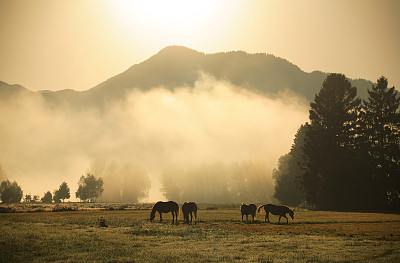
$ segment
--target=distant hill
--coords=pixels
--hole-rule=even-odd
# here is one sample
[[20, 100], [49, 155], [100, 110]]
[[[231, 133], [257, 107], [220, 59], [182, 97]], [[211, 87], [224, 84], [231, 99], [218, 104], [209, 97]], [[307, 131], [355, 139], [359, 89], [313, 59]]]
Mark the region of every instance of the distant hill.
[[[50, 104], [54, 106], [65, 104], [81, 108], [89, 106], [103, 107], [107, 103], [124, 99], [126, 94], [133, 89], [138, 89], [144, 91], [161, 86], [170, 89], [184, 86], [193, 87], [201, 72], [211, 75], [216, 79], [230, 82], [238, 86], [263, 94], [274, 94], [288, 90], [311, 101], [319, 90], [327, 74], [317, 71], [310, 73], [304, 72], [297, 66], [284, 59], [267, 54], [251, 54], [241, 51], [222, 53], [206, 54], [181, 46], [171, 46], [163, 49], [158, 53], [145, 61], [140, 63], [86, 91], [80, 92], [72, 90], [52, 91], [43, 91], [34, 93], [41, 96]], [[30, 92], [20, 85], [9, 85], [0, 81], [0, 97], [6, 97], [19, 92]], [[361, 79], [349, 81], [358, 88], [358, 95], [362, 98], [367, 98], [367, 89], [371, 89], [373, 82]]]

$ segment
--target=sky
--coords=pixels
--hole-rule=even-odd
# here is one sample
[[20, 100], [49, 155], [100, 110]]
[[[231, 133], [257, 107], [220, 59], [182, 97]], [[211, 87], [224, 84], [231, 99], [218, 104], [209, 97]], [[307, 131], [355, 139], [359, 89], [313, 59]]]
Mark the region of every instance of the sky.
[[174, 0], [170, 1], [86, 0], [61, 1], [47, 0], [24, 1], [20, 0], [0, 0], [0, 80], [10, 84], [19, 84], [31, 90], [61, 90], [65, 89], [86, 90], [148, 58], [168, 45], [183, 45], [204, 53], [212, 53], [242, 50], [251, 53], [267, 53], [281, 57], [297, 65], [304, 71], [340, 72], [351, 78], [362, 78], [373, 81], [383, 75], [388, 78], [390, 86], [400, 87], [400, 0], [337, 0], [333, 1], [305, 0], [248, 0], [192, 1]]

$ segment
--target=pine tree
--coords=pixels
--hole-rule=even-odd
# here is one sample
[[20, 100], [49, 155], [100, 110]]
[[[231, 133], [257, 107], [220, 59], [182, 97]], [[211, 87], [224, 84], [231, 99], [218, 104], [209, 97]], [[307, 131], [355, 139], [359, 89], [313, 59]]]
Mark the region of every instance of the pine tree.
[[390, 205], [390, 202], [399, 202], [400, 184], [400, 134], [399, 110], [400, 98], [399, 94], [394, 87], [388, 89], [388, 80], [382, 76], [377, 81], [377, 86], [372, 85], [372, 90], [368, 90], [369, 95], [368, 99], [364, 102], [363, 108], [364, 112], [362, 120], [362, 124], [364, 132], [364, 143], [374, 165], [373, 178], [378, 192], [377, 196], [383, 204]]
[[303, 187], [308, 201], [315, 204], [320, 208], [342, 208], [349, 205], [349, 197], [352, 193], [351, 176], [352, 159], [355, 149], [356, 129], [356, 121], [360, 107], [361, 100], [356, 97], [357, 93], [357, 89], [353, 87], [343, 74], [332, 74], [328, 75], [314, 101], [310, 105], [310, 119], [311, 123], [306, 138], [304, 150], [306, 162], [306, 169], [302, 179]]

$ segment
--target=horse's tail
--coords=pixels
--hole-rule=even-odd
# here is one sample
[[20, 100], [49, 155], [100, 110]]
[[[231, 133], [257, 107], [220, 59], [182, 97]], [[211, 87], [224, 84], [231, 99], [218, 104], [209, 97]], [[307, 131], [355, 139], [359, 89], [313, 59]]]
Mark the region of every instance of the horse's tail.
[[257, 210], [258, 213], [260, 213], [261, 209], [266, 205], [260, 205]]

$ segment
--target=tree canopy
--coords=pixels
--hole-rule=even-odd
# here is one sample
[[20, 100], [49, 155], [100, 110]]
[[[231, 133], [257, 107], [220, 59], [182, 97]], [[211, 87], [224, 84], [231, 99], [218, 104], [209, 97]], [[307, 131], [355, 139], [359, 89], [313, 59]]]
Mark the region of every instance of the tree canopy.
[[42, 203], [52, 203], [53, 199], [53, 197], [50, 191], [47, 191], [44, 195], [42, 199], [41, 200]]
[[101, 177], [97, 179], [93, 174], [87, 173], [86, 177], [82, 175], [78, 183], [78, 189], [75, 196], [83, 201], [95, 202], [95, 201], [103, 192], [104, 191], [103, 186], [103, 180]]
[[57, 202], [59, 201], [57, 200], [62, 200], [64, 202], [65, 199], [69, 199], [70, 197], [70, 189], [67, 183], [65, 182], [63, 182], [59, 187], [59, 189], [54, 192], [54, 196], [53, 199]]
[[0, 197], [3, 203], [19, 203], [21, 200], [23, 196], [23, 192], [20, 186], [15, 181], [12, 183], [8, 180], [6, 180], [1, 182], [0, 187]]

